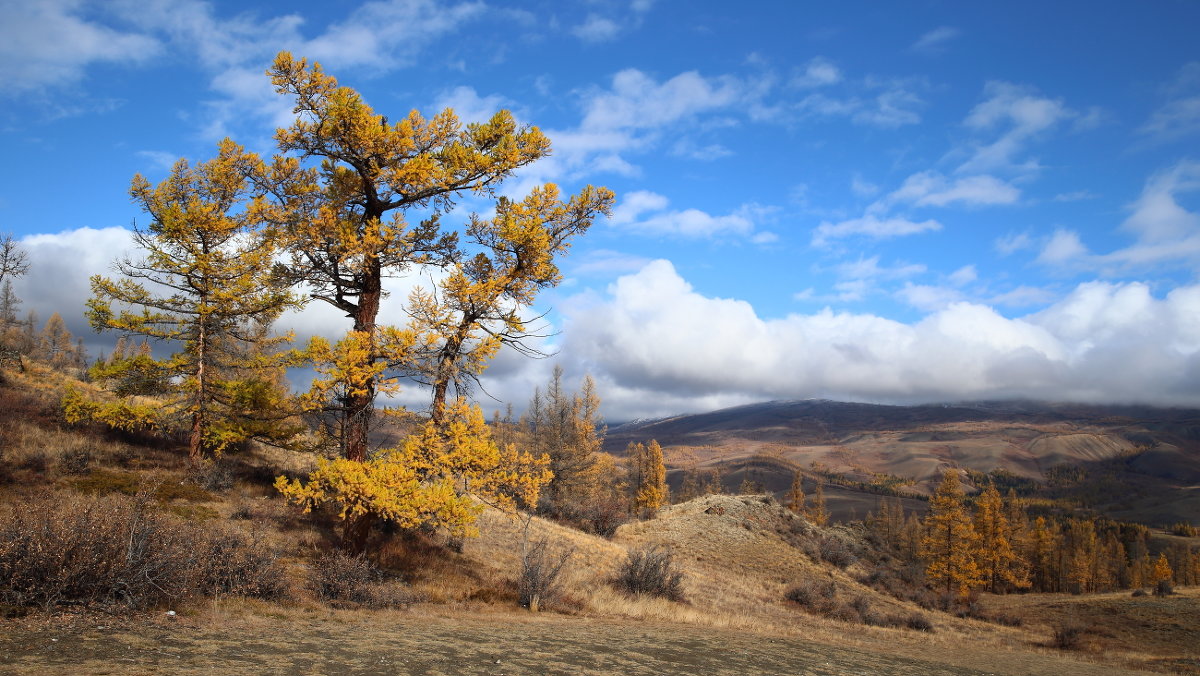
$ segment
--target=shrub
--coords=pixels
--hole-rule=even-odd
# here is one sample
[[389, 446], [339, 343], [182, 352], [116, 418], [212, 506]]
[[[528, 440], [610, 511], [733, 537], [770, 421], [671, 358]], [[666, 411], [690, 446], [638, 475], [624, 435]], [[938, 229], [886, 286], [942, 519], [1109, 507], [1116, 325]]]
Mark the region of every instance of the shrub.
[[832, 610], [836, 603], [837, 589], [836, 584], [832, 581], [819, 582], [811, 580], [806, 580], [788, 590], [785, 594], [785, 598], [812, 612], [824, 614]]
[[522, 568], [518, 583], [518, 604], [536, 613], [543, 602], [555, 600], [559, 592], [558, 582], [562, 571], [574, 552], [567, 550], [552, 554], [548, 551], [548, 542], [543, 539], [531, 544], [522, 557]]
[[45, 451], [37, 449], [26, 452], [23, 460], [20, 465], [21, 468], [34, 473], [45, 473], [49, 465], [49, 458]]
[[398, 581], [385, 579], [381, 570], [363, 554], [351, 555], [338, 550], [334, 550], [318, 558], [313, 564], [311, 582], [312, 588], [322, 600], [337, 605], [349, 604], [374, 608], [400, 607], [415, 602], [415, 597], [406, 586]]
[[253, 597], [271, 600], [287, 597], [288, 587], [285, 569], [279, 559], [279, 553], [262, 545], [255, 539], [233, 531], [217, 531], [199, 544], [204, 565], [199, 570], [201, 587], [207, 595], [227, 595]]
[[60, 503], [51, 495], [0, 513], [0, 603], [47, 608], [65, 604], [123, 605], [137, 610], [196, 596], [230, 594], [276, 598], [283, 594], [285, 576], [275, 554], [241, 533], [215, 533], [150, 510], [150, 496], [144, 492], [133, 499], [117, 495], [100, 498], [77, 497]]
[[1053, 631], [1052, 642], [1053, 647], [1065, 650], [1073, 650], [1081, 647], [1083, 638], [1086, 632], [1086, 627], [1074, 621], [1069, 621], [1056, 626]]
[[926, 615], [919, 613], [913, 613], [906, 618], [904, 624], [910, 629], [918, 631], [930, 632], [934, 632], [934, 626]]
[[606, 539], [611, 539], [620, 526], [630, 521], [630, 516], [627, 506], [617, 499], [603, 499], [588, 505], [584, 508], [581, 520], [586, 530]]
[[1168, 578], [1157, 582], [1154, 588], [1154, 595], [1160, 597], [1168, 596], [1174, 594], [1173, 586]]
[[827, 535], [821, 538], [819, 547], [819, 553], [821, 559], [843, 569], [854, 563], [856, 559], [849, 547], [844, 541], [837, 537], [832, 535]]
[[228, 464], [213, 460], [206, 460], [199, 466], [191, 470], [188, 475], [188, 481], [204, 490], [218, 493], [230, 490], [234, 484], [234, 473]]
[[72, 449], [65, 452], [58, 458], [58, 468], [62, 473], [72, 475], [79, 475], [88, 473], [92, 462], [94, 458], [90, 449], [81, 447]]
[[334, 550], [317, 558], [312, 567], [312, 588], [322, 600], [333, 602], [367, 603], [370, 599], [370, 587], [382, 581], [381, 571], [363, 554], [351, 555], [339, 550]]
[[1131, 596], [1136, 598], [1139, 597], [1145, 597], [1150, 594], [1144, 589], [1139, 588], [1132, 592]]
[[670, 551], [656, 546], [630, 551], [627, 560], [622, 566], [615, 581], [616, 586], [632, 596], [647, 595], [660, 597], [675, 601], [683, 600], [682, 587], [683, 573], [676, 568]]

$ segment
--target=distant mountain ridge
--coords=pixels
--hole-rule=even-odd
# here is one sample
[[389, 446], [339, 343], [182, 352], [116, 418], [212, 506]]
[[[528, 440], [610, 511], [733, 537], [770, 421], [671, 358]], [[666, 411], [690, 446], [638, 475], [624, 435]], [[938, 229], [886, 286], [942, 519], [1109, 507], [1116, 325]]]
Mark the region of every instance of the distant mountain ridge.
[[746, 477], [774, 492], [785, 490], [793, 470], [818, 468], [862, 483], [884, 474], [910, 481], [909, 492], [929, 493], [945, 468], [952, 467], [986, 473], [999, 471], [1026, 480], [1044, 483], [1061, 475], [1064, 467], [1092, 471], [1085, 481], [1105, 481], [1105, 511], [1132, 520], [1158, 523], [1173, 518], [1196, 519], [1200, 506], [1200, 409], [1025, 401], [991, 401], [903, 406], [813, 399], [756, 403], [703, 413], [629, 422], [609, 428], [604, 449], [620, 456], [629, 443], [656, 439], [664, 448], [669, 465], [678, 475], [686, 466], [723, 472], [728, 487]]

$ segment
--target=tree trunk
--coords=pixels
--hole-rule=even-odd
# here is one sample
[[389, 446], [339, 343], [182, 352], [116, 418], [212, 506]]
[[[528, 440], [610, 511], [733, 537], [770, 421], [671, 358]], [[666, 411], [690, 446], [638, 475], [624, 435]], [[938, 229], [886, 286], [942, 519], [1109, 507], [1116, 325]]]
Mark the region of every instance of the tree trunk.
[[[345, 458], [360, 462], [366, 459], [369, 448], [369, 438], [376, 388], [375, 381], [373, 377], [365, 385], [365, 392], [349, 394], [345, 401], [344, 419], [345, 441]], [[374, 351], [375, 332], [382, 293], [381, 270], [377, 260], [363, 275], [362, 290], [354, 317], [354, 331], [361, 332], [367, 335], [371, 348], [368, 358], [372, 364], [376, 358]]]
[[206, 422], [204, 414], [204, 409], [206, 393], [207, 375], [205, 368], [207, 355], [207, 334], [203, 316], [200, 318], [197, 345], [197, 386], [196, 397], [193, 410], [191, 435], [189, 441], [189, 462], [192, 467], [199, 467], [202, 458], [203, 441]]
[[340, 545], [342, 549], [354, 554], [359, 554], [365, 551], [368, 536], [376, 518], [375, 514], [369, 512], [358, 516], [346, 519], [343, 525], [342, 539]]

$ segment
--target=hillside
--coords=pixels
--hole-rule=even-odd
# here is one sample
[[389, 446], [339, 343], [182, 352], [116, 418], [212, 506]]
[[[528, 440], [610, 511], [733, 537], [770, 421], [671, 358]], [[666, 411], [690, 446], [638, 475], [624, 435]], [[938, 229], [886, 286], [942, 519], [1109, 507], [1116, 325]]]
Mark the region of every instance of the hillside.
[[[775, 493], [786, 489], [795, 468], [816, 469], [860, 483], [870, 483], [885, 474], [905, 481], [904, 492], [928, 496], [945, 467], [957, 467], [985, 474], [996, 472], [1045, 485], [1060, 480], [1063, 468], [1078, 468], [1091, 473], [1089, 483], [1121, 488], [1088, 500], [1089, 506], [1116, 517], [1160, 525], [1191, 519], [1200, 512], [1200, 496], [1192, 487], [1200, 481], [1200, 410], [1129, 406], [1104, 406], [1023, 402], [992, 402], [950, 405], [895, 406], [808, 400], [770, 402], [650, 421], [638, 421], [609, 428], [604, 449], [619, 455], [628, 443], [657, 439], [663, 446], [677, 486], [686, 467], [722, 471], [725, 485], [734, 489], [747, 476]], [[834, 503], [836, 517], [846, 518], [852, 506], [861, 517], [876, 501], [860, 492], [838, 489]]]
[[[226, 595], [187, 598], [175, 605], [136, 612], [114, 607], [98, 612], [70, 606], [46, 614], [27, 607], [5, 606], [0, 633], [0, 661], [13, 673], [38, 674], [71, 668], [104, 673], [191, 672], [219, 667], [222, 673], [353, 671], [357, 673], [696, 673], [779, 673], [802, 669], [816, 673], [1129, 673], [1137, 669], [1176, 670], [1200, 657], [1183, 631], [1147, 641], [1195, 615], [1198, 599], [1195, 587], [1168, 599], [1133, 599], [1127, 593], [1078, 597], [1081, 609], [1103, 602], [1082, 652], [1049, 649], [1049, 636], [1064, 620], [1053, 596], [1022, 604], [1022, 596], [984, 597], [968, 614], [939, 610], [938, 601], [913, 583], [861, 525], [819, 528], [766, 495], [709, 495], [661, 509], [653, 519], [626, 523], [609, 540], [536, 517], [527, 523], [490, 509], [482, 514], [479, 536], [457, 544], [437, 534], [382, 531], [370, 546], [384, 576], [367, 600], [331, 602], [314, 590], [323, 558], [337, 538], [334, 519], [285, 506], [271, 485], [275, 475], [303, 473], [313, 466], [313, 457], [250, 444], [202, 473], [189, 469], [178, 441], [65, 425], [56, 409], [58, 396], [76, 380], [34, 365], [25, 373], [7, 372], [0, 386], [0, 399], [9, 415], [0, 424], [0, 511], [48, 513], [72, 504], [99, 511], [128, 502], [127, 493], [143, 495], [154, 521], [196, 536], [219, 534], [249, 552], [273, 550], [276, 592], [265, 600]], [[670, 553], [681, 576], [682, 601], [626, 595], [612, 583], [630, 552], [649, 548]], [[516, 593], [523, 543], [541, 541], [566, 563], [562, 588], [536, 615], [518, 607]], [[819, 589], [825, 600], [812, 607], [797, 600], [805, 589]], [[1118, 636], [1111, 631], [1126, 616], [1139, 618]]]

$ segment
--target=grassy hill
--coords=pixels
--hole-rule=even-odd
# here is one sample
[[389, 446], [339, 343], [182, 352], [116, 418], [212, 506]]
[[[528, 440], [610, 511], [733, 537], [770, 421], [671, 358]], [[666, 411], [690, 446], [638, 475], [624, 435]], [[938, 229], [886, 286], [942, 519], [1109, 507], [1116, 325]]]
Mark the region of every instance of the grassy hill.
[[[216, 534], [244, 537], [241, 552], [269, 552], [278, 587], [267, 601], [226, 593], [197, 595], [130, 613], [117, 606], [33, 608], [6, 606], [0, 634], [0, 661], [10, 673], [49, 673], [70, 670], [111, 673], [186, 672], [217, 668], [223, 673], [534, 673], [978, 673], [1127, 673], [1140, 669], [1185, 671], [1200, 658], [1190, 627], [1200, 626], [1200, 589], [1165, 599], [1132, 598], [1127, 594], [1064, 597], [1040, 595], [984, 596], [970, 613], [944, 612], [905, 581], [905, 571], [857, 525], [820, 528], [785, 509], [770, 495], [711, 495], [664, 508], [653, 519], [625, 524], [609, 540], [538, 518], [524, 520], [490, 510], [480, 519], [480, 537], [456, 543], [435, 533], [381, 532], [369, 548], [383, 575], [370, 581], [372, 593], [357, 599], [329, 600], [319, 586], [337, 524], [329, 516], [305, 515], [283, 503], [270, 485], [277, 474], [298, 475], [313, 467], [313, 457], [250, 444], [203, 471], [189, 470], [178, 440], [117, 434], [62, 424], [56, 402], [71, 378], [34, 365], [26, 372], [3, 371], [0, 402], [6, 414], [0, 422], [0, 513], [54, 513], [64, 505], [124, 504], [138, 494], [152, 519], [199, 542]], [[669, 553], [682, 576], [682, 601], [627, 595], [612, 584], [631, 552], [650, 548]], [[535, 615], [516, 604], [523, 543], [544, 541], [552, 557], [567, 557], [561, 588]], [[1052, 634], [1069, 616], [1089, 621], [1079, 650], [1064, 652], [1051, 646]]]
[[1100, 406], [1011, 402], [952, 405], [891, 406], [810, 400], [747, 405], [708, 413], [629, 423], [609, 429], [604, 449], [619, 455], [628, 443], [657, 439], [664, 448], [677, 487], [687, 466], [721, 473], [726, 489], [735, 490], [747, 477], [778, 495], [788, 487], [795, 469], [820, 469], [809, 475], [845, 479], [830, 506], [835, 518], [843, 520], [876, 508], [878, 484], [889, 481], [906, 495], [930, 495], [945, 467], [958, 467], [982, 475], [998, 473], [1024, 481], [1030, 492], [1040, 487], [1040, 498], [1069, 498], [1097, 513], [1158, 527], [1195, 518], [1200, 512], [1200, 494], [1193, 487], [1200, 482], [1200, 411], [1132, 406]]

